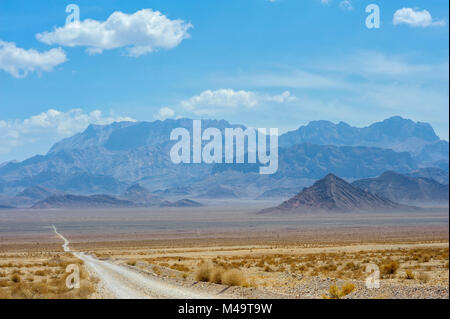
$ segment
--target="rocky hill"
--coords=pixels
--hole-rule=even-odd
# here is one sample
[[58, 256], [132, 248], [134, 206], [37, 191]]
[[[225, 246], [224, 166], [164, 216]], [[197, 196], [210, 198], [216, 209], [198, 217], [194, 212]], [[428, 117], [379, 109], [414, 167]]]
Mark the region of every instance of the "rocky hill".
[[388, 171], [376, 178], [373, 178], [358, 180], [352, 183], [353, 186], [360, 188], [366, 191], [389, 199], [393, 201], [402, 202], [434, 202], [449, 201], [449, 186], [441, 184], [432, 179], [420, 177], [414, 177], [408, 176], [394, 172]]
[[145, 188], [138, 184], [135, 184], [128, 188], [125, 193], [124, 193], [119, 197], [122, 199], [146, 206], [153, 206], [162, 205], [163, 199], [155, 195], [150, 192]]
[[260, 200], [268, 200], [284, 198], [289, 198], [293, 197], [297, 192], [298, 194], [298, 189], [292, 188], [273, 188], [275, 189], [271, 189], [264, 192], [255, 199]]
[[44, 200], [38, 202], [31, 207], [37, 209], [57, 209], [55, 208], [64, 209], [91, 209], [114, 208], [123, 208], [136, 207], [136, 204], [132, 202], [124, 200], [120, 200], [112, 196], [104, 195], [93, 195], [89, 196], [71, 195], [63, 195], [59, 196], [52, 196]]
[[203, 206], [201, 203], [187, 199], [183, 199], [173, 202], [160, 200], [156, 204], [153, 200], [151, 203], [135, 202], [114, 197], [115, 196], [103, 195], [95, 195], [87, 196], [66, 194], [68, 195], [51, 196], [34, 204], [31, 208], [36, 209], [94, 209], [117, 208], [140, 208], [157, 206], [158, 207], [199, 207]]
[[352, 212], [390, 210], [400, 208], [400, 205], [382, 197], [375, 195], [353, 186], [342, 179], [332, 174], [326, 176], [312, 185], [312, 186], [304, 189], [300, 193], [276, 207], [263, 210], [261, 213], [306, 213], [329, 212]]
[[42, 200], [51, 196], [63, 195], [65, 193], [64, 192], [54, 189], [50, 189], [37, 185], [35, 186], [29, 187], [24, 190], [16, 195], [16, 196], [29, 198], [32, 200]]
[[432, 179], [440, 183], [445, 185], [449, 185], [449, 172], [438, 168], [431, 167], [429, 168], [423, 168], [412, 171], [407, 174], [408, 176], [415, 177], [422, 177]]
[[208, 189], [203, 193], [197, 196], [199, 198], [209, 198], [222, 199], [226, 198], [230, 199], [234, 199], [238, 198], [238, 197], [233, 189], [229, 187], [222, 185], [218, 185]]

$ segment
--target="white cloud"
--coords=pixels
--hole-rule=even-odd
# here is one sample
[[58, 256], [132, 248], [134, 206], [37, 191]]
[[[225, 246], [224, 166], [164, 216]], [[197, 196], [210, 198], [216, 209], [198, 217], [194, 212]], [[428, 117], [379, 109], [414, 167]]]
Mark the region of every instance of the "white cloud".
[[271, 95], [256, 93], [251, 91], [227, 89], [220, 89], [215, 91], [207, 90], [198, 95], [193, 97], [180, 103], [186, 109], [200, 115], [213, 115], [226, 110], [241, 108], [245, 108], [250, 109], [255, 107], [262, 102], [268, 102], [283, 103], [291, 101], [295, 99], [288, 90], [280, 95]]
[[200, 95], [192, 97], [189, 99], [181, 102], [182, 106], [188, 110], [194, 111], [197, 114], [211, 115], [216, 114], [219, 109], [230, 109], [240, 107], [252, 108], [258, 104], [258, 99], [256, 94], [252, 92], [240, 90], [239, 92], [232, 89], [220, 89], [215, 91], [209, 90], [204, 91]]
[[398, 10], [394, 13], [393, 24], [395, 25], [402, 24], [406, 24], [415, 27], [443, 26], [445, 25], [445, 21], [442, 20], [438, 21], [434, 21], [430, 13], [426, 10], [419, 11], [412, 8], [403, 8]]
[[0, 40], [0, 69], [10, 73], [13, 77], [20, 78], [26, 77], [30, 72], [50, 72], [56, 66], [67, 61], [66, 53], [60, 48], [54, 48], [48, 51], [40, 52], [33, 49], [26, 50], [22, 48], [18, 48], [14, 42], [5, 42]]
[[138, 56], [152, 52], [159, 49], [169, 49], [178, 46], [184, 39], [189, 38], [188, 30], [193, 26], [181, 20], [171, 20], [160, 12], [149, 9], [143, 9], [132, 14], [128, 14], [117, 11], [111, 14], [105, 22], [88, 19], [81, 21], [70, 23], [62, 27], [56, 28], [53, 31], [41, 33], [36, 35], [38, 40], [47, 44], [57, 44], [70, 47], [81, 46], [86, 46], [88, 54], [99, 54], [106, 50], [126, 47], [127, 54], [131, 56]]
[[163, 119], [171, 118], [175, 116], [175, 111], [172, 109], [168, 107], [162, 107], [161, 109], [160, 107], [158, 114], [154, 117], [160, 120], [165, 120]]
[[279, 95], [275, 95], [271, 96], [270, 95], [266, 95], [263, 99], [270, 102], [275, 102], [280, 104], [293, 101], [297, 98], [288, 91], [286, 91]]
[[96, 110], [89, 113], [85, 113], [80, 109], [74, 109], [64, 112], [53, 109], [49, 110], [22, 120], [0, 120], [0, 136], [3, 136], [0, 140], [0, 153], [8, 153], [19, 147], [27, 148], [37, 144], [44, 143], [48, 147], [53, 143], [62, 138], [70, 136], [83, 130], [90, 124], [108, 124], [118, 121], [134, 121], [134, 119], [128, 117], [114, 116], [103, 116], [102, 111]]

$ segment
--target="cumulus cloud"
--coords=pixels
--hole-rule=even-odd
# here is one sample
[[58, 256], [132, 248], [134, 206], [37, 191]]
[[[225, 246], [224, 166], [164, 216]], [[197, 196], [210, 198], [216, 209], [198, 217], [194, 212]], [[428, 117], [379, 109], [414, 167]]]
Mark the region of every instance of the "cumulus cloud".
[[88, 54], [100, 54], [105, 50], [109, 50], [119, 48], [125, 48], [128, 55], [137, 57], [154, 51], [160, 49], [170, 49], [179, 45], [185, 39], [190, 37], [188, 31], [192, 25], [181, 20], [172, 20], [168, 18], [160, 12], [149, 9], [143, 9], [132, 14], [128, 14], [118, 11], [111, 14], [106, 21], [98, 21], [90, 19], [69, 23], [62, 27], [55, 28], [53, 31], [40, 33], [36, 35], [38, 40], [50, 45], [55, 44], [69, 47], [82, 46], [87, 47]]
[[226, 110], [241, 108], [245, 108], [250, 109], [255, 107], [262, 102], [267, 102], [284, 103], [296, 99], [288, 91], [284, 92], [280, 95], [271, 95], [256, 93], [251, 91], [227, 89], [220, 89], [215, 91], [207, 90], [198, 95], [193, 97], [180, 103], [186, 109], [200, 115], [213, 115]]
[[0, 69], [9, 73], [14, 77], [19, 78], [25, 77], [32, 72], [48, 72], [52, 71], [54, 67], [67, 61], [66, 53], [60, 48], [55, 48], [48, 51], [40, 52], [33, 49], [25, 49], [17, 47], [14, 42], [5, 42], [0, 39]]
[[161, 109], [160, 107], [158, 114], [155, 115], [155, 119], [156, 118], [160, 120], [163, 120], [169, 118], [171, 118], [175, 116], [175, 111], [172, 109], [168, 107], [162, 107]]
[[445, 21], [442, 20], [438, 21], [434, 21], [429, 11], [425, 10], [420, 11], [412, 8], [404, 8], [397, 10], [394, 14], [393, 23], [394, 25], [405, 24], [415, 27], [445, 26]]
[[118, 121], [135, 121], [132, 118], [119, 116], [104, 116], [100, 110], [95, 110], [91, 112], [87, 113], [80, 109], [74, 109], [64, 112], [53, 109], [49, 110], [22, 120], [0, 120], [0, 135], [3, 137], [0, 140], [0, 153], [8, 153], [18, 147], [28, 147], [38, 143], [50, 144], [59, 139], [70, 136], [83, 130], [90, 124], [108, 124]]

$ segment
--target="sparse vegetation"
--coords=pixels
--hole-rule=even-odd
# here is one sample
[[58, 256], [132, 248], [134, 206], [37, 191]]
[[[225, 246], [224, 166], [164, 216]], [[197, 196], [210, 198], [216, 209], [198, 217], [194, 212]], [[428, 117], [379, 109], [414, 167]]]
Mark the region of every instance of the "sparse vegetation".
[[[95, 291], [96, 279], [90, 278], [82, 265], [83, 263], [69, 254], [58, 252], [50, 253], [51, 259], [43, 260], [49, 253], [36, 253], [28, 257], [27, 262], [1, 263], [2, 270], [0, 277], [0, 298], [31, 299], [37, 298], [42, 299], [52, 298], [50, 299], [64, 298], [68, 299], [79, 298], [88, 298]], [[66, 287], [65, 281], [69, 273], [64, 272], [68, 264], [76, 264], [80, 266], [80, 289], [70, 289]], [[13, 255], [8, 258], [18, 258]]]
[[[338, 252], [326, 249], [296, 250], [294, 246], [279, 246], [273, 245], [262, 248], [254, 247], [250, 248], [231, 247], [189, 248], [187, 254], [185, 249], [143, 249], [141, 245], [136, 251], [123, 248], [117, 249], [103, 249], [97, 255], [118, 260], [123, 260], [126, 265], [138, 266], [143, 270], [161, 277], [182, 280], [194, 280], [230, 286], [255, 287], [276, 291], [293, 291], [297, 286], [311, 280], [335, 280], [341, 284], [333, 284], [326, 291], [324, 298], [342, 298], [350, 294], [356, 289], [354, 284], [363, 282], [367, 275], [365, 271], [367, 264], [377, 264], [383, 279], [386, 283], [413, 285], [421, 283], [431, 285], [440, 285], [448, 283], [448, 248], [427, 247], [360, 251], [345, 248]], [[89, 283], [87, 273], [82, 270], [82, 289], [77, 291], [65, 289], [65, 267], [71, 263], [79, 263], [72, 255], [59, 252], [49, 252], [44, 255], [33, 257], [25, 254], [18, 259], [13, 253], [2, 259], [0, 266], [0, 295], [9, 298], [77, 298], [84, 296], [88, 297], [95, 289], [95, 284]], [[215, 249], [219, 253], [215, 255], [210, 254]], [[320, 297], [323, 291], [318, 291], [316, 296]], [[208, 250], [208, 254], [201, 253]]]
[[201, 263], [203, 264], [200, 264], [197, 270], [195, 276], [196, 281], [209, 282], [211, 278], [211, 266], [205, 263]]
[[405, 272], [405, 279], [411, 280], [415, 278], [414, 274], [411, 270], [407, 269]]
[[380, 270], [381, 274], [386, 276], [395, 274], [397, 271], [399, 267], [399, 263], [397, 261], [389, 260], [387, 261], [386, 261], [381, 265]]
[[237, 269], [230, 269], [232, 270], [227, 270], [224, 274], [222, 280], [223, 284], [230, 286], [242, 286], [244, 283], [244, 279], [243, 275], [241, 271]]
[[355, 286], [353, 283], [347, 282], [343, 284], [341, 288], [338, 287], [336, 283], [330, 286], [330, 287], [328, 291], [328, 295], [323, 295], [324, 300], [325, 299], [339, 299], [349, 294], [355, 290]]
[[222, 284], [230, 286], [243, 286], [245, 283], [243, 273], [238, 269], [225, 269], [219, 266], [215, 267], [209, 264], [203, 263], [198, 266], [195, 276], [197, 281], [208, 282], [219, 284]]
[[18, 275], [20, 274], [14, 273], [11, 277], [11, 281], [15, 283], [19, 283], [21, 280], [20, 276]]
[[136, 266], [137, 261], [135, 260], [129, 260], [125, 263], [127, 263], [127, 265], [134, 266]]

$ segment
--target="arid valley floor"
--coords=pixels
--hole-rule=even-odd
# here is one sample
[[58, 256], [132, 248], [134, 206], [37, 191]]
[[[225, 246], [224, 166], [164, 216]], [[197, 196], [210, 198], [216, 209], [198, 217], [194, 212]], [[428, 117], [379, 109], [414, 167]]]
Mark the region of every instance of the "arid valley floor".
[[[253, 214], [268, 203], [257, 202], [244, 205], [219, 205], [193, 209], [182, 208], [145, 210], [49, 211], [34, 210], [0, 211], [0, 298], [449, 298], [449, 238], [448, 209], [404, 213], [304, 215], [269, 216]], [[77, 264], [80, 268], [80, 289], [68, 289], [65, 284], [68, 264]], [[378, 265], [380, 273], [380, 288], [367, 289], [364, 282], [369, 275], [365, 270], [368, 264]], [[67, 238], [70, 251], [63, 251], [63, 238]]]

